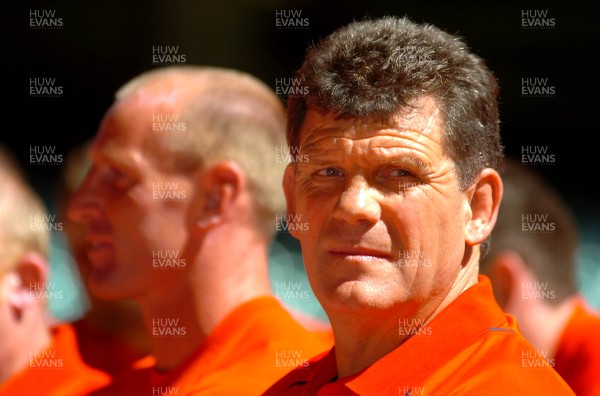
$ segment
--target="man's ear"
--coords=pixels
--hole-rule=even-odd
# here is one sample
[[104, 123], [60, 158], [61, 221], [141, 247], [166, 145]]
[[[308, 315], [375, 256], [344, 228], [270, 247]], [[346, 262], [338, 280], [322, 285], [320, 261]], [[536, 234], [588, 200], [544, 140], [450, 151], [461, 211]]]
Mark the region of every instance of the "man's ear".
[[5, 275], [7, 284], [6, 297], [12, 309], [18, 314], [25, 308], [34, 304], [39, 304], [40, 296], [43, 296], [48, 284], [49, 272], [49, 265], [46, 259], [40, 254], [36, 252], [27, 252], [21, 256], [11, 271]]
[[466, 224], [465, 231], [465, 241], [467, 245], [472, 246], [482, 243], [490, 234], [496, 222], [497, 217], [503, 193], [503, 187], [501, 179], [499, 175], [494, 169], [486, 168], [480, 174], [476, 182], [468, 191], [468, 203]]
[[[296, 218], [295, 196], [294, 192], [295, 186], [295, 164], [291, 163], [287, 165], [284, 173], [283, 186], [284, 193], [286, 201], [286, 219], [292, 220]], [[289, 227], [290, 234], [296, 238], [298, 238], [297, 231], [300, 228], [296, 227]]]
[[196, 181], [198, 189], [200, 193], [200, 201], [195, 214], [196, 224], [199, 228], [204, 229], [209, 228], [222, 222], [231, 212], [239, 197], [241, 192], [245, 190], [247, 183], [245, 173], [241, 167], [234, 161], [225, 161], [213, 165], [201, 171], [197, 176]]

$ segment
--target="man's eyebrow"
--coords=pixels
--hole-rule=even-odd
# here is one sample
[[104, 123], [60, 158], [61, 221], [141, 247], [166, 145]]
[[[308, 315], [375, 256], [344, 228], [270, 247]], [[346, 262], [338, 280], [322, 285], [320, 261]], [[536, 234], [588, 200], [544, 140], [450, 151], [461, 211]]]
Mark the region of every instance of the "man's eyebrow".
[[120, 156], [114, 154], [110, 151], [96, 150], [95, 153], [95, 158], [97, 162], [107, 164], [121, 168], [127, 171], [133, 171], [134, 167], [132, 164], [134, 160], [134, 158], [127, 156], [124, 158]]
[[378, 162], [399, 166], [406, 166], [412, 168], [426, 170], [430, 168], [429, 164], [419, 157], [411, 154], [403, 154], [390, 157], [386, 156], [380, 157]]

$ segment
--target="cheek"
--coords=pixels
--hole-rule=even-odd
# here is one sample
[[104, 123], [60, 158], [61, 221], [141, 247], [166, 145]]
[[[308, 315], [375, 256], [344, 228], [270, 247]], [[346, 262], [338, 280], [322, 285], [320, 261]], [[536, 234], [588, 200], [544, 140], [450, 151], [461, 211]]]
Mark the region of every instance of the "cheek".
[[306, 234], [314, 234], [319, 232], [327, 221], [333, 212], [336, 200], [324, 198], [318, 198], [308, 195], [310, 196], [300, 196], [297, 201], [295, 219], [299, 222], [305, 224]]
[[143, 186], [139, 186], [133, 188], [128, 191], [116, 191], [107, 194], [105, 198], [106, 206], [109, 217], [116, 219], [130, 219], [141, 218], [141, 216], [145, 211], [149, 210], [149, 203], [152, 196]]
[[404, 199], [395, 197], [386, 200], [384, 205], [382, 205], [382, 215], [388, 226], [388, 232], [393, 240], [400, 240], [413, 248], [417, 248], [422, 244], [422, 240], [431, 232], [438, 216], [436, 206], [429, 201], [414, 199]]
[[456, 257], [456, 248], [460, 243], [462, 232], [460, 214], [455, 207], [450, 207], [442, 201], [428, 198], [414, 199], [407, 198], [403, 200], [393, 199], [386, 202], [383, 214], [389, 236], [393, 242], [393, 248], [407, 256], [419, 254], [419, 258], [431, 264], [426, 270], [435, 270], [436, 262], [443, 266], [446, 257]]
[[425, 219], [430, 232], [433, 232], [450, 237], [457, 233], [455, 232], [462, 228], [464, 217], [459, 197], [450, 197], [434, 196], [429, 199], [424, 201], [421, 210], [422, 215]]
[[112, 224], [113, 232], [126, 241], [139, 241], [144, 239], [143, 235], [152, 228], [153, 219], [161, 215], [152, 204], [152, 193], [139, 188], [135, 188], [128, 193], [113, 197], [107, 206], [108, 217]]
[[435, 213], [437, 217], [433, 219], [432, 227], [437, 231], [431, 233], [432, 243], [434, 243], [435, 254], [434, 259], [437, 263], [438, 272], [451, 276], [458, 272], [463, 260], [465, 244], [464, 237], [464, 214], [461, 210], [460, 205], [455, 202], [446, 203], [446, 205]]
[[455, 247], [458, 246], [462, 246], [464, 243], [465, 215], [462, 204], [462, 199], [457, 198], [446, 204], [443, 209], [438, 214], [440, 218], [439, 221], [442, 227], [442, 231], [446, 237], [445, 239], [447, 243]]

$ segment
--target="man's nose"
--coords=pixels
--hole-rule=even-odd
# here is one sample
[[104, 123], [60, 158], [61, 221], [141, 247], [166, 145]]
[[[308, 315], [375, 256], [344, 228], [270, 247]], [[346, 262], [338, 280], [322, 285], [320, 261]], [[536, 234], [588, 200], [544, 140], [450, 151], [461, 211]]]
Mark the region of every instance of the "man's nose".
[[378, 201], [380, 194], [377, 190], [368, 184], [364, 177], [360, 176], [353, 176], [349, 181], [339, 198], [333, 213], [333, 217], [351, 224], [361, 222], [375, 223], [380, 219], [381, 213], [381, 207]]
[[97, 190], [97, 172], [92, 168], [88, 173], [83, 182], [76, 191], [69, 199], [67, 209], [67, 215], [74, 223], [83, 224], [98, 217], [100, 213], [100, 198], [101, 196]]

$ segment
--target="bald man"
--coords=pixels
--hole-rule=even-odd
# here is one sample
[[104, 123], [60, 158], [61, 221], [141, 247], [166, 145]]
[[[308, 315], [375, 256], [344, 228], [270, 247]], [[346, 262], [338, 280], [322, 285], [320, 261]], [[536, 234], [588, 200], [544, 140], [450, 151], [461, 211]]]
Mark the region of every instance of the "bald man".
[[47, 310], [47, 298], [53, 290], [48, 290], [49, 266], [47, 257], [49, 248], [49, 229], [45, 220], [47, 214], [42, 201], [28, 184], [18, 163], [7, 150], [0, 147], [0, 246], [2, 253], [0, 257], [0, 395], [22, 395], [37, 394], [42, 391], [46, 395], [82, 395], [108, 383], [108, 376], [85, 365], [80, 357], [72, 327], [67, 324], [55, 324]]
[[88, 305], [84, 315], [71, 323], [76, 334], [78, 349], [83, 360], [89, 365], [112, 376], [117, 375], [131, 368], [132, 363], [149, 354], [149, 338], [139, 308], [135, 302], [128, 300], [109, 301], [100, 299], [87, 291], [87, 282], [90, 263], [87, 254], [87, 244], [82, 226], [69, 220], [66, 214], [69, 198], [81, 183], [90, 166], [87, 152], [89, 141], [71, 150], [66, 156], [58, 179], [56, 201], [57, 215], [64, 229], [66, 240], [72, 259], [70, 263], [78, 273], [84, 287], [84, 292]]
[[72, 198], [69, 209], [70, 218], [85, 226], [91, 269], [88, 281], [91, 292], [104, 299], [133, 299], [139, 303], [151, 338], [153, 358], [140, 362], [134, 371], [104, 391], [109, 395], [197, 394], [259, 394], [278, 378], [328, 346], [323, 339], [296, 322], [272, 294], [268, 271], [268, 251], [275, 229], [276, 214], [284, 211], [281, 184], [284, 164], [274, 161], [277, 148], [285, 146], [284, 110], [280, 101], [266, 85], [250, 75], [232, 70], [188, 66], [157, 69], [136, 77], [117, 92], [116, 100], [103, 119], [91, 148], [92, 167], [78, 192]]

